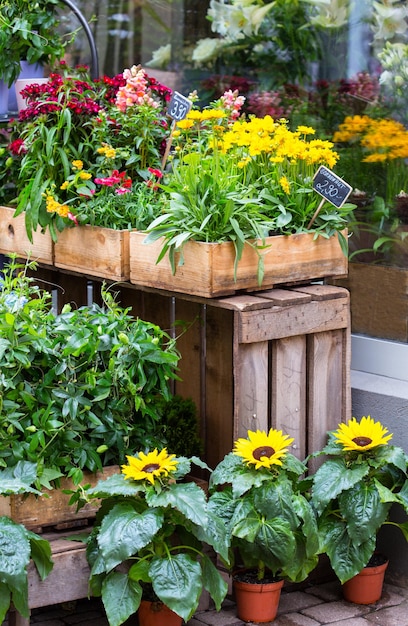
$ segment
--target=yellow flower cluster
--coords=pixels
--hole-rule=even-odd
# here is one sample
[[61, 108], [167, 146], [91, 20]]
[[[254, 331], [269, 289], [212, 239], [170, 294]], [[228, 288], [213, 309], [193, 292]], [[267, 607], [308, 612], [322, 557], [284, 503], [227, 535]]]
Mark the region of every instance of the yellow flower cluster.
[[56, 213], [62, 217], [67, 217], [69, 212], [69, 208], [67, 205], [59, 203], [52, 194], [47, 193], [46, 198], [46, 208], [47, 212], [52, 213]]
[[368, 116], [356, 116], [345, 117], [344, 122], [339, 126], [339, 130], [333, 135], [333, 142], [359, 142], [362, 148], [367, 150], [369, 154], [363, 158], [363, 162], [382, 162], [408, 158], [408, 130], [400, 122], [390, 119], [373, 119]]
[[285, 161], [291, 164], [303, 162], [307, 165], [316, 165], [324, 164], [332, 168], [338, 160], [339, 156], [333, 149], [333, 142], [316, 139], [307, 141], [304, 135], [315, 133], [312, 128], [301, 126], [294, 132], [289, 130], [286, 120], [274, 121], [272, 117], [267, 116], [263, 118], [252, 118], [248, 121], [239, 120], [234, 123], [231, 129], [224, 134], [220, 143], [220, 148], [226, 153], [236, 148], [245, 149], [247, 156], [253, 158], [263, 154], [271, 163], [281, 163]]
[[107, 144], [103, 144], [100, 148], [97, 149], [98, 154], [100, 154], [104, 156], [109, 159], [114, 159], [116, 156], [116, 150], [111, 146]]

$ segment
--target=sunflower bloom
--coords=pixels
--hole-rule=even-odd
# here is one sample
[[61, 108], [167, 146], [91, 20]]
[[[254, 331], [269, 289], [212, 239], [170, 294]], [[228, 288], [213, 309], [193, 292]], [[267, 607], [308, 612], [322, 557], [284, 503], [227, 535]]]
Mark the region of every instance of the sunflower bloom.
[[248, 437], [239, 439], [235, 443], [233, 453], [243, 458], [244, 462], [250, 465], [255, 465], [255, 470], [263, 467], [269, 468], [273, 465], [282, 465], [281, 459], [287, 452], [287, 447], [295, 440], [275, 429], [270, 429], [268, 433], [261, 431], [248, 431]]
[[336, 441], [343, 446], [344, 451], [364, 451], [369, 450], [380, 445], [386, 445], [392, 437], [392, 434], [387, 435], [388, 431], [380, 422], [376, 422], [369, 416], [363, 416], [358, 423], [355, 416], [345, 424], [340, 424], [337, 430], [334, 434]]
[[177, 463], [174, 454], [168, 454], [166, 447], [159, 452], [157, 449], [147, 453], [139, 452], [137, 456], [127, 456], [128, 465], [123, 465], [121, 469], [126, 479], [141, 480], [148, 480], [152, 485], [157, 477], [166, 476], [177, 468]]

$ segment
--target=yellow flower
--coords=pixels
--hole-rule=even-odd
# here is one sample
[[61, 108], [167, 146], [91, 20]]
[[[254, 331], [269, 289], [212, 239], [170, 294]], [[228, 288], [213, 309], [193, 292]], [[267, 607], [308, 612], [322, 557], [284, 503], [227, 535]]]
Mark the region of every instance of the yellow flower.
[[69, 185], [69, 181], [65, 180], [67, 181], [65, 181], [61, 184], [60, 189], [63, 190], [67, 189]]
[[280, 184], [285, 193], [289, 195], [290, 191], [290, 182], [287, 178], [286, 176], [282, 176], [279, 181]]
[[139, 452], [137, 456], [126, 456], [129, 465], [122, 465], [122, 471], [126, 479], [141, 480], [147, 480], [154, 485], [155, 478], [159, 478], [161, 475], [166, 476], [177, 468], [177, 462], [174, 454], [168, 455], [166, 447], [159, 452], [157, 449], [147, 453]]
[[93, 176], [90, 173], [86, 172], [81, 172], [79, 176], [80, 179], [83, 180], [88, 180]]
[[382, 426], [381, 422], [376, 422], [369, 416], [363, 416], [358, 423], [355, 416], [345, 424], [340, 424], [337, 430], [334, 434], [337, 442], [340, 443], [345, 451], [363, 451], [371, 449], [380, 445], [386, 445], [393, 435], [387, 435], [388, 429]]
[[81, 170], [82, 170], [83, 166], [83, 162], [80, 160], [76, 160], [72, 161], [72, 166], [73, 164], [74, 169]]
[[255, 465], [255, 470], [262, 467], [269, 468], [273, 465], [282, 465], [281, 459], [287, 452], [287, 448], [295, 439], [281, 433], [283, 432], [271, 428], [267, 434], [265, 431], [248, 431], [248, 437], [239, 439], [235, 443], [233, 453], [242, 457], [244, 461], [249, 465]]

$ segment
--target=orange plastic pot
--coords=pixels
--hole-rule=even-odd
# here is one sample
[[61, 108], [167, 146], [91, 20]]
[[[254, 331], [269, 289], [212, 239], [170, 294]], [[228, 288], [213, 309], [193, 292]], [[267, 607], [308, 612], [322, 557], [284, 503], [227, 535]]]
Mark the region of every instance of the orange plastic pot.
[[138, 610], [138, 618], [139, 626], [181, 626], [183, 621], [181, 617], [174, 612], [161, 602], [153, 602], [145, 600], [142, 600]]
[[260, 623], [267, 622], [274, 620], [277, 614], [280, 598], [281, 590], [284, 583], [283, 580], [271, 583], [261, 584], [243, 582], [234, 580], [233, 585], [237, 610], [237, 614], [240, 619], [247, 622], [256, 622]]
[[358, 604], [371, 604], [376, 602], [381, 598], [385, 573], [388, 565], [388, 560], [379, 566], [366, 567], [358, 574], [343, 584], [343, 595], [346, 600]]

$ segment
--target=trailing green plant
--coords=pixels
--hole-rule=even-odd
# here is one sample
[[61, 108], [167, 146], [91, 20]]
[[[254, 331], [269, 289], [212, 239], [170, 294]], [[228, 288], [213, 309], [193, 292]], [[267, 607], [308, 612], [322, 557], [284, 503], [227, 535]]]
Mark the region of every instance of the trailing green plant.
[[320, 542], [319, 551], [328, 555], [332, 567], [342, 584], [357, 574], [367, 565], [377, 546], [376, 541], [378, 531], [385, 524], [391, 524], [400, 528], [404, 536], [408, 541], [408, 522], [399, 523], [389, 520], [390, 507], [395, 503], [408, 513], [408, 478], [407, 465], [408, 457], [400, 447], [388, 444], [392, 436], [380, 422], [375, 422], [370, 416], [364, 417], [358, 422], [354, 417], [345, 424], [340, 424], [337, 430], [328, 433], [328, 442], [325, 448], [311, 456], [327, 455], [328, 457], [312, 477], [308, 479], [311, 484], [311, 502], [316, 512]]
[[152, 594], [187, 622], [197, 609], [203, 587], [209, 592], [219, 610], [227, 591], [227, 585], [208, 554], [208, 545], [227, 558], [223, 525], [208, 511], [205, 492], [193, 482], [181, 482], [190, 471], [192, 462], [202, 468], [210, 469], [199, 458], [188, 459], [170, 454], [165, 447], [159, 453], [157, 449], [127, 457], [128, 465], [122, 466], [122, 474], [112, 476], [84, 493], [86, 502], [95, 497], [103, 500], [96, 517], [96, 523], [88, 540], [87, 555], [91, 568], [90, 585], [93, 595], [102, 597], [110, 626], [118, 626], [136, 612], [143, 597], [150, 600]]
[[124, 462], [126, 451], [156, 445], [160, 415], [156, 405], [160, 398], [171, 398], [168, 381], [177, 377], [176, 370], [179, 356], [174, 341], [156, 325], [132, 317], [127, 309], [120, 307], [106, 287], [102, 289], [103, 306], [95, 304], [74, 309], [67, 304], [58, 315], [51, 310], [49, 295], [38, 288], [27, 270], [36, 268], [34, 262], [23, 265], [13, 260], [5, 267], [0, 297], [0, 466], [12, 466], [19, 460], [37, 462], [39, 484], [45, 484], [63, 474], [70, 476], [78, 483], [82, 478], [82, 469], [96, 471], [107, 465]]
[[[29, 620], [30, 614], [28, 602], [28, 588], [27, 567], [31, 558], [34, 563], [39, 576], [43, 581], [53, 568], [50, 544], [47, 540], [28, 530], [21, 524], [16, 523], [7, 516], [0, 516], [0, 620], [2, 624], [11, 605], [25, 618]], [[35, 463], [20, 461], [13, 467], [0, 470], [0, 497], [15, 494], [27, 494], [32, 493], [40, 495], [39, 491], [30, 486], [36, 480], [37, 469]]]
[[317, 564], [318, 538], [316, 520], [307, 496], [300, 489], [300, 477], [306, 472], [306, 466], [286, 450], [294, 440], [273, 428], [268, 433], [261, 431], [248, 431], [248, 437], [238, 439], [233, 450], [216, 467], [210, 477], [209, 511], [221, 519], [227, 530], [227, 541], [230, 553], [229, 559], [233, 573], [241, 566], [253, 571], [257, 582], [268, 581], [268, 575], [298, 582], [304, 580]]
[[197, 408], [192, 398], [184, 398], [179, 395], [175, 395], [168, 400], [162, 400], [158, 407], [161, 414], [160, 423], [161, 432], [167, 449], [173, 450], [175, 455], [188, 457], [201, 456], [203, 449], [203, 442], [199, 435]]

